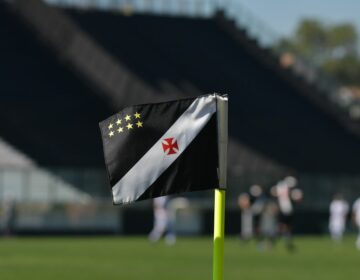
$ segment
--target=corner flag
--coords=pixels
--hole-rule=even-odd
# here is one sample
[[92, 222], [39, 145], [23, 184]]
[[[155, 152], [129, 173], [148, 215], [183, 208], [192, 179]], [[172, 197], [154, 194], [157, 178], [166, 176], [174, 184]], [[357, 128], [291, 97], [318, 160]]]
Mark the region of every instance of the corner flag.
[[122, 204], [170, 194], [218, 188], [220, 184], [220, 168], [224, 172], [219, 163], [219, 146], [218, 100], [225, 97], [214, 94], [197, 97], [161, 103], [138, 105], [126, 108], [100, 123], [106, 167], [111, 185], [114, 204]]
[[161, 103], [138, 105], [126, 108], [111, 117], [100, 123], [106, 167], [111, 185], [114, 204], [121, 204], [171, 194], [209, 189], [215, 189], [214, 218], [214, 245], [213, 268], [213, 280], [223, 280], [224, 248], [225, 192], [227, 175], [227, 147], [228, 137], [227, 120], [227, 96], [212, 94], [203, 96]]

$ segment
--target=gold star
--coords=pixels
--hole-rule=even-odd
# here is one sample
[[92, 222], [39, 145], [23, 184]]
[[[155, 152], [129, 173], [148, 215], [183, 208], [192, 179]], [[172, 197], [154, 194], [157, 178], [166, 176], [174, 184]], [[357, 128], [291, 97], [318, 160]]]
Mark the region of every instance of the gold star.
[[137, 111], [134, 115], [135, 118], [137, 119], [141, 117], [141, 116]]
[[118, 133], [122, 133], [123, 131], [123, 127], [120, 127], [117, 129]]
[[114, 135], [114, 131], [110, 131], [109, 135], [108, 133], [109, 137], [113, 137]]
[[131, 116], [130, 115], [126, 115], [125, 118], [126, 121], [130, 121], [131, 120]]
[[129, 129], [127, 130], [133, 129], [133, 124], [129, 123], [128, 123], [126, 127]]
[[122, 120], [118, 118], [116, 122], [117, 125], [120, 125], [122, 122]]
[[143, 127], [143, 122], [138, 121], [136, 124], [138, 128]]
[[108, 127], [109, 130], [113, 128], [113, 124], [111, 122]]

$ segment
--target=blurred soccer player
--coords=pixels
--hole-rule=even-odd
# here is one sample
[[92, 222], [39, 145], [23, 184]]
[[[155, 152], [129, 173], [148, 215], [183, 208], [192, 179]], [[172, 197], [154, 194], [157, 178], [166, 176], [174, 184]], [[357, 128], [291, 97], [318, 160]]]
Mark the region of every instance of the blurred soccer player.
[[161, 196], [163, 197], [158, 197], [153, 199], [154, 217], [154, 223], [153, 228], [149, 235], [149, 240], [152, 242], [156, 242], [165, 234], [166, 234], [165, 239], [166, 243], [170, 245], [174, 244], [176, 240], [173, 232], [169, 226], [169, 215], [167, 207], [167, 203], [168, 199], [166, 196]]
[[353, 207], [353, 220], [355, 224], [358, 228], [359, 233], [356, 241], [356, 246], [360, 251], [360, 198], [359, 198], [354, 202]]
[[15, 199], [11, 197], [8, 197], [4, 202], [3, 206], [2, 221], [4, 228], [4, 235], [8, 237], [9, 237], [13, 234], [14, 224], [15, 226], [16, 212], [16, 206]]
[[294, 207], [293, 202], [297, 202], [301, 200], [303, 196], [302, 191], [298, 189], [294, 189], [297, 184], [297, 179], [291, 176], [288, 176], [278, 183], [275, 187], [273, 193], [277, 198], [280, 211], [279, 224], [279, 229], [280, 233], [284, 238], [286, 246], [289, 251], [294, 251], [295, 248], [292, 237], [293, 217]]
[[349, 205], [348, 204], [344, 199], [342, 195], [343, 194], [338, 193], [334, 197], [330, 205], [329, 229], [332, 240], [337, 241], [341, 241], [345, 230], [346, 221], [346, 217], [348, 213], [349, 209]]
[[253, 234], [253, 216], [251, 208], [250, 196], [246, 193], [242, 193], [238, 198], [238, 204], [241, 210], [241, 233], [240, 235], [242, 239], [246, 241], [252, 238]]
[[271, 196], [267, 196], [265, 201], [264, 203], [264, 207], [261, 215], [260, 222], [261, 241], [259, 244], [259, 249], [272, 249], [273, 245], [274, 245], [277, 233], [277, 215], [279, 210], [277, 204]]
[[262, 187], [258, 185], [252, 185], [249, 190], [251, 206], [251, 210], [253, 219], [253, 230], [255, 237], [259, 240], [257, 241], [261, 241], [261, 234], [260, 221], [261, 215], [264, 209], [264, 205], [266, 198]]

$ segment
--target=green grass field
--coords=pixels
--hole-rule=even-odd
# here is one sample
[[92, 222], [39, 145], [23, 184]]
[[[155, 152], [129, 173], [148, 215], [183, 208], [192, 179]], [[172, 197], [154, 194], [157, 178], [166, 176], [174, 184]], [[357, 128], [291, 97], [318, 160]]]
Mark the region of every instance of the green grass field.
[[[175, 246], [169, 247], [162, 242], [157, 244], [149, 244], [146, 238], [98, 237], [72, 238], [14, 238], [0, 239], [0, 280], [15, 279], [37, 280], [44, 279], [63, 279], [89, 280], [93, 279], [158, 280], [212, 279], [212, 238], [180, 238]], [[293, 279], [330, 280], [345, 280], [360, 279], [360, 252], [355, 249], [354, 245], [355, 237], [347, 237], [341, 245], [332, 244], [328, 238], [299, 238], [295, 240], [299, 250], [293, 254], [288, 253], [280, 241], [272, 251], [258, 252], [254, 243], [244, 244], [233, 238], [227, 238], [225, 245], [225, 279], [254, 280], [260, 279], [289, 280]]]

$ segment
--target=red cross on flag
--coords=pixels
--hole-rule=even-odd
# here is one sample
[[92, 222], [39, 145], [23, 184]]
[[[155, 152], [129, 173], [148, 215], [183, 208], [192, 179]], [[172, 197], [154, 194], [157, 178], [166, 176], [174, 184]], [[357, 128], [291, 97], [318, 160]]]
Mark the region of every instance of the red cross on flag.
[[164, 151], [167, 155], [176, 154], [178, 151], [179, 150], [177, 141], [172, 138], [167, 138], [163, 140], [162, 145]]

